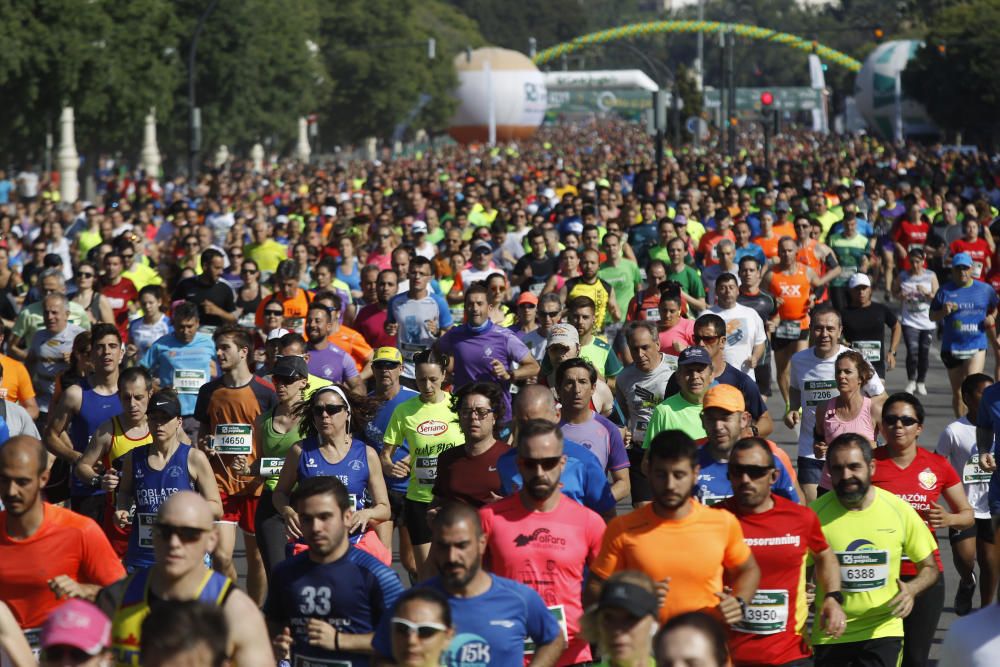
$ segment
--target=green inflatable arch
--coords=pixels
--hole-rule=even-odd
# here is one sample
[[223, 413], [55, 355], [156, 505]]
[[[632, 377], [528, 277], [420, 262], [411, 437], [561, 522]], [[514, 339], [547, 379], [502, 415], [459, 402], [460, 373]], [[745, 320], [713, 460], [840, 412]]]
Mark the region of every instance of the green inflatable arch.
[[855, 72], [861, 69], [861, 62], [841, 52], [814, 41], [805, 39], [791, 34], [751, 25], [710, 21], [686, 20], [671, 20], [636, 23], [594, 32], [548, 48], [537, 53], [533, 60], [538, 66], [593, 45], [597, 45], [619, 40], [664, 33], [708, 33], [731, 32], [737, 36], [771, 42], [808, 53], [814, 52], [823, 60]]

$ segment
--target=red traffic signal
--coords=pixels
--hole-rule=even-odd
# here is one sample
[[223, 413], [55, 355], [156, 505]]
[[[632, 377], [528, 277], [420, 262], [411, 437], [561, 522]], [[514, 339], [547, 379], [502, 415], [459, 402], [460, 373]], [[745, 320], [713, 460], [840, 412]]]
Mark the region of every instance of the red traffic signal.
[[764, 107], [771, 107], [774, 101], [773, 93], [766, 91], [760, 95], [760, 99], [761, 103]]

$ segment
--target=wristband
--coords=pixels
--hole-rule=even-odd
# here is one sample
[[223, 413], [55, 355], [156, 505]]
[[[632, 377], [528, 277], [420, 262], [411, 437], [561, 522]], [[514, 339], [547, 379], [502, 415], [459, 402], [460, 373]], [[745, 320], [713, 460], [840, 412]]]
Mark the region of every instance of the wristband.
[[830, 598], [835, 600], [838, 604], [843, 605], [844, 603], [844, 594], [840, 591], [832, 591], [825, 594], [824, 599]]
[[101, 476], [97, 475], [90, 480], [90, 485], [92, 488], [96, 488], [100, 487], [101, 483]]
[[335, 628], [335, 630], [334, 647], [335, 651], [340, 652], [339, 638], [340, 632], [339, 633], [339, 628]]

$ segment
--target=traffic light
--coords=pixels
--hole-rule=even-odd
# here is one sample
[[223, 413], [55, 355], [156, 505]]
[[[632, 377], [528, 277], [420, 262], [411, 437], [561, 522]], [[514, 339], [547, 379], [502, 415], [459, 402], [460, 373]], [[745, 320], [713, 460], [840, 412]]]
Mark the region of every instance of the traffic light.
[[875, 26], [872, 31], [873, 38], [876, 42], [880, 42], [884, 39], [885, 35], [884, 29], [880, 26]]
[[769, 91], [763, 91], [760, 96], [760, 101], [765, 110], [769, 109], [773, 105], [774, 99], [773, 94]]

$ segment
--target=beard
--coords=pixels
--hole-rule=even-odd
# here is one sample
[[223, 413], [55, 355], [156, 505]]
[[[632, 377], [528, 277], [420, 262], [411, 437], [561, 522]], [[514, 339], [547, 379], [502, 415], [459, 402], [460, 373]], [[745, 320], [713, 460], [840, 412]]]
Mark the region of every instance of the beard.
[[475, 577], [478, 573], [480, 569], [480, 563], [478, 557], [468, 568], [460, 567], [460, 569], [450, 569], [451, 564], [449, 563], [439, 568], [442, 579], [448, 588], [455, 589], [461, 589], [468, 585]]
[[866, 495], [871, 485], [870, 480], [864, 480], [852, 479], [850, 480], [842, 480], [835, 486], [834, 491], [842, 504], [849, 505], [857, 505]]
[[526, 485], [525, 490], [531, 498], [537, 501], [542, 501], [546, 500], [552, 496], [558, 485], [552, 484], [545, 480], [537, 479]]

